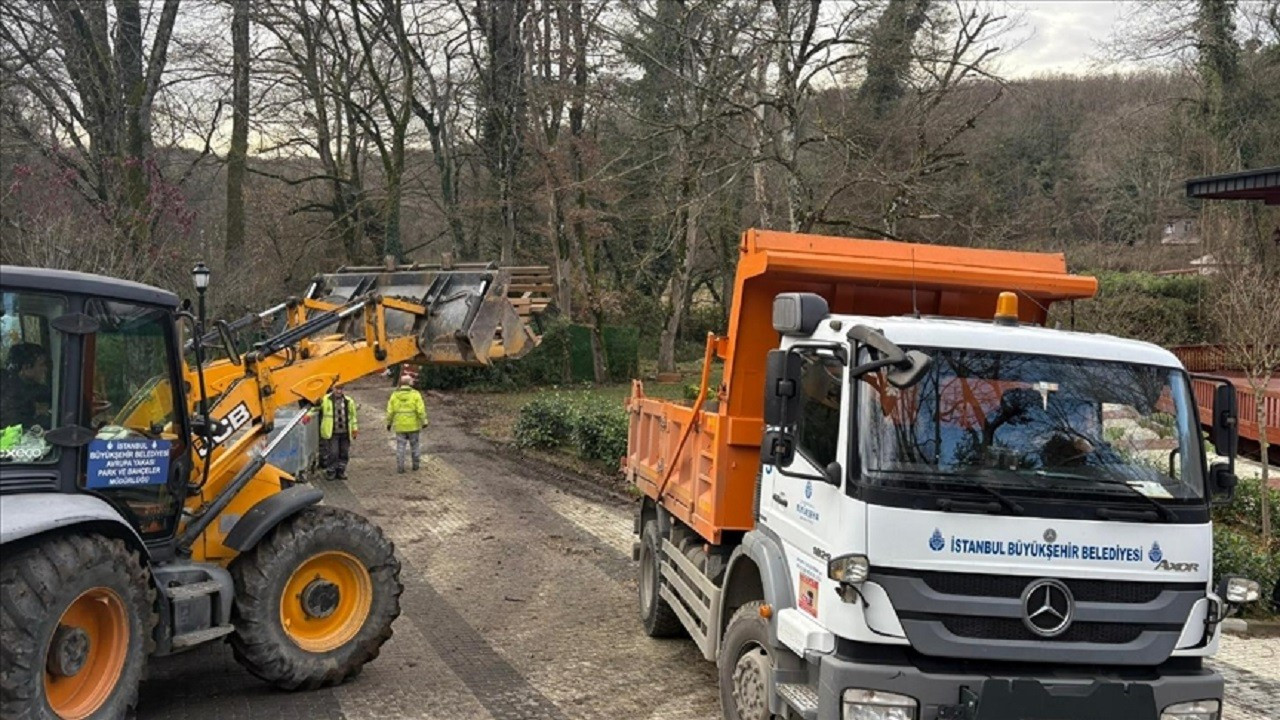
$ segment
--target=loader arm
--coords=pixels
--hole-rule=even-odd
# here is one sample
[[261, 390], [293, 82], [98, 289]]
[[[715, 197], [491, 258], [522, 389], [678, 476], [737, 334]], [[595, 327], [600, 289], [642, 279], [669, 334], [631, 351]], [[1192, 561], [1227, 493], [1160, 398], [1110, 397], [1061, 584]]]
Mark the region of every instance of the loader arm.
[[[257, 503], [291, 485], [293, 478], [256, 457], [279, 409], [314, 406], [332, 388], [404, 363], [422, 365], [486, 365], [495, 360], [521, 358], [541, 341], [529, 321], [546, 308], [549, 277], [542, 283], [534, 268], [520, 268], [519, 283], [512, 283], [511, 270], [492, 267], [428, 268], [413, 266], [390, 271], [359, 268], [316, 278], [306, 297], [290, 300], [257, 316], [283, 323], [282, 331], [254, 344], [238, 363], [226, 358], [206, 363], [202, 368], [210, 405], [208, 415], [220, 425], [210, 449], [202, 437], [192, 439], [196, 449], [183, 533], [194, 559], [228, 563], [237, 553], [222, 543], [233, 524], [206, 516], [216, 513], [226, 519], [241, 516]], [[187, 366], [188, 403], [193, 412], [200, 409], [196, 369]], [[139, 422], [148, 403], [143, 400], [136, 403]], [[240, 323], [243, 330], [254, 323]]]

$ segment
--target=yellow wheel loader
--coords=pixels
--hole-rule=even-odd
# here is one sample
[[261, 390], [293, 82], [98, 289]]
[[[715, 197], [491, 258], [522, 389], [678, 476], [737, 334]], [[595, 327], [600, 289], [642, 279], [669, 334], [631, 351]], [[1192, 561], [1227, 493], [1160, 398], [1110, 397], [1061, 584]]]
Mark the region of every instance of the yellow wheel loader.
[[[255, 675], [282, 689], [310, 689], [344, 682], [377, 656], [400, 610], [400, 566], [391, 543], [377, 526], [353, 512], [319, 504], [323, 493], [265, 460], [331, 388], [402, 363], [474, 365], [523, 356], [540, 340], [530, 321], [547, 306], [547, 269], [478, 265], [351, 268], [315, 278], [304, 295], [240, 320], [205, 328], [203, 305], [210, 272], [200, 264], [193, 273], [200, 302], [198, 314], [168, 291], [131, 282], [80, 273], [7, 266], [0, 268], [0, 616], [0, 717], [17, 719], [123, 718], [135, 701], [147, 657], [171, 654], [219, 639], [229, 640], [237, 660]], [[269, 327], [275, 331], [242, 351], [240, 336]], [[289, 427], [275, 427], [277, 417], [288, 417]]]

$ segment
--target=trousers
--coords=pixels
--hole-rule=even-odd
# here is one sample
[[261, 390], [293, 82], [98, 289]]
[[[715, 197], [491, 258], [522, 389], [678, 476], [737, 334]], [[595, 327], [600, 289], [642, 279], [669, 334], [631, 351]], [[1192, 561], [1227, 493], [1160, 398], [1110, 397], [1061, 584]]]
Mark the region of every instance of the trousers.
[[405, 457], [407, 449], [411, 454], [412, 458], [412, 467], [415, 471], [419, 468], [420, 460], [420, 432], [408, 432], [406, 433], [396, 433], [396, 451], [397, 469], [402, 473], [405, 469]]
[[330, 478], [340, 478], [344, 477], [349, 458], [350, 436], [346, 433], [335, 433], [327, 440], [321, 440], [322, 458], [322, 464], [325, 468]]

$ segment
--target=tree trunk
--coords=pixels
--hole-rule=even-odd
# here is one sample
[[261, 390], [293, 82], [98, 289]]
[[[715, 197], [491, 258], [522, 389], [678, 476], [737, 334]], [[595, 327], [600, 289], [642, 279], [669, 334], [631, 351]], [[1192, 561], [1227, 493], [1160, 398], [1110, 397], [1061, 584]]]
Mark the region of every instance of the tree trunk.
[[250, 8], [248, 2], [234, 2], [233, 7], [232, 32], [233, 56], [233, 122], [230, 146], [227, 157], [226, 222], [224, 245], [225, 254], [229, 260], [244, 244], [245, 224], [244, 184], [247, 161], [249, 104], [249, 18]]
[[699, 250], [701, 202], [701, 198], [692, 199], [688, 208], [684, 232], [684, 254], [682, 264], [672, 276], [669, 295], [670, 311], [661, 335], [658, 359], [658, 372], [676, 372], [675, 350], [679, 334], [690, 299], [691, 282]]

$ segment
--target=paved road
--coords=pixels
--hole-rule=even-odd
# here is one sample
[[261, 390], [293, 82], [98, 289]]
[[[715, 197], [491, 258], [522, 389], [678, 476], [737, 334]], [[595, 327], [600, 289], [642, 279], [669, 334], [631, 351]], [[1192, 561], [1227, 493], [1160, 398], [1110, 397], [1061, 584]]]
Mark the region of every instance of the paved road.
[[[432, 408], [432, 424], [425, 436], [429, 457], [419, 474], [395, 475], [391, 436], [383, 431], [378, 409], [386, 402], [385, 386], [356, 389], [364, 431], [354, 448], [349, 481], [326, 484], [327, 502], [357, 510], [377, 521], [395, 543], [404, 564], [403, 613], [381, 657], [352, 682], [338, 688], [295, 694], [272, 691], [241, 669], [223, 644], [202, 648], [182, 656], [154, 661], [142, 688], [139, 720], [388, 718], [597, 719], [711, 720], [719, 717], [714, 670], [688, 641], [654, 641], [643, 636], [636, 619], [630, 505], [536, 466], [513, 460], [465, 432], [465, 420], [446, 408]], [[1235, 698], [1226, 720], [1280, 720], [1280, 642], [1230, 639], [1225, 646], [1230, 697]]]

